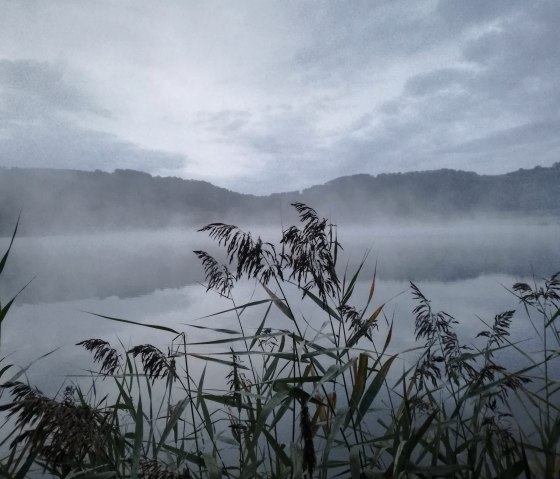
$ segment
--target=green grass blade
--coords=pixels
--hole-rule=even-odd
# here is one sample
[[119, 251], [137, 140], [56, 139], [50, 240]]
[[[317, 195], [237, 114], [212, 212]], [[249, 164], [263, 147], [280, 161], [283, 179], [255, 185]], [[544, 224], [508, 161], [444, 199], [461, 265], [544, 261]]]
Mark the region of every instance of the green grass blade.
[[215, 331], [213, 332], [228, 334], [238, 334], [236, 335], [242, 334], [240, 331], [228, 329], [220, 328], [214, 328], [197, 325], [193, 324], [185, 323], [180, 323], [183, 324], [183, 325], [199, 329], [206, 330]]
[[368, 294], [368, 298], [365, 306], [363, 310], [365, 312], [369, 306], [374, 295], [376, 286], [377, 265], [377, 261], [376, 259], [374, 270], [374, 272], [371, 285], [370, 284], [370, 289]]
[[258, 443], [258, 439], [262, 431], [265, 427], [268, 417], [276, 407], [280, 406], [289, 396], [289, 389], [282, 389], [273, 396], [263, 407], [258, 418], [253, 434], [253, 440], [252, 438], [253, 447], [256, 447]]
[[134, 441], [132, 455], [131, 475], [131, 479], [136, 479], [138, 475], [140, 460], [142, 452], [143, 434], [143, 429], [144, 421], [141, 396], [139, 396], [138, 403], [135, 413], [135, 424]]
[[360, 479], [361, 477], [360, 452], [359, 446], [353, 446], [350, 450], [349, 457], [349, 461], [351, 476], [352, 479]]
[[314, 389], [315, 392], [324, 384], [335, 379], [344, 373], [348, 369], [354, 365], [356, 360], [354, 359], [340, 365], [334, 364], [329, 367], [321, 379], [316, 385]]
[[546, 327], [549, 327], [556, 319], [560, 317], [560, 309], [558, 309], [554, 315], [550, 318], [546, 324]]
[[0, 370], [0, 379], [4, 374], [4, 373], [8, 371], [13, 365], [11, 364], [9, 364], [5, 366]]
[[16, 295], [12, 297], [12, 298], [4, 307], [0, 309], [0, 325], [1, 325], [9, 310], [16, 299], [29, 285], [35, 278], [34, 276], [25, 286], [24, 286], [20, 289]]
[[162, 449], [171, 453], [178, 458], [185, 460], [194, 464], [198, 466], [204, 466], [204, 460], [197, 454], [191, 453], [182, 449], [177, 448], [166, 444], [162, 444]]
[[221, 470], [216, 459], [213, 455], [209, 454], [203, 454], [203, 458], [207, 469], [209, 479], [221, 479], [222, 475]]
[[116, 476], [116, 472], [112, 471], [96, 472], [100, 469], [104, 469], [108, 467], [106, 465], [102, 465], [94, 467], [83, 470], [77, 470], [70, 473], [64, 479], [109, 479]]
[[343, 422], [349, 414], [349, 408], [343, 408], [345, 409], [338, 410], [330, 427], [329, 435], [328, 435], [322, 457], [323, 477], [327, 477], [327, 471], [328, 459], [337, 433], [342, 426]]
[[19, 377], [26, 373], [29, 368], [39, 361], [47, 357], [60, 349], [60, 347], [59, 347], [44, 354], [35, 359], [19, 370], [15, 375], [10, 378], [7, 382], [12, 383], [18, 380]]
[[235, 364], [238, 369], [242, 369], [249, 370], [249, 368], [240, 364], [237, 364], [232, 361], [228, 361], [208, 356], [195, 353], [187, 353], [187, 355], [193, 357], [206, 361], [213, 362], [232, 367], [233, 367]]
[[[204, 395], [199, 398], [198, 404], [202, 412], [202, 416], [204, 421], [204, 425], [209, 437], [212, 442], [214, 441], [214, 426], [212, 422], [210, 414], [205, 400], [205, 396]], [[231, 403], [235, 403], [234, 397], [231, 397]]]
[[291, 462], [290, 459], [286, 453], [284, 448], [280, 445], [270, 432], [265, 428], [263, 430], [263, 434], [266, 438], [267, 442], [272, 448], [282, 463], [286, 466], [290, 466]]
[[347, 303], [350, 299], [353, 293], [354, 289], [356, 283], [360, 273], [364, 265], [364, 262], [362, 261], [359, 266], [357, 270], [354, 274], [343, 295], [342, 302], [342, 304], [347, 304]]
[[377, 373], [372, 382], [363, 395], [362, 399], [359, 404], [357, 412], [356, 423], [359, 424], [367, 412], [373, 401], [381, 389], [391, 366], [397, 355], [394, 355], [386, 361]]
[[341, 321], [341, 316], [324, 301], [319, 298], [309, 290], [303, 290], [303, 294], [313, 300], [322, 310], [326, 312], [329, 316]]
[[26, 478], [29, 471], [35, 460], [37, 454], [35, 453], [30, 453], [20, 468], [15, 475], [12, 475], [13, 479], [24, 479]]
[[358, 361], [358, 366], [355, 372], [355, 381], [350, 400], [350, 404], [354, 407], [357, 407], [365, 389], [366, 382], [368, 373], [368, 355], [364, 353], [360, 353]]
[[[238, 407], [239, 405], [237, 401], [236, 401], [234, 397], [228, 394], [224, 395], [220, 395], [204, 393], [201, 398], [205, 400], [209, 400], [228, 407]], [[247, 410], [251, 410], [251, 408], [245, 404], [241, 404], [241, 408]]]
[[271, 298], [273, 302], [280, 310], [285, 315], [294, 322], [296, 321], [294, 316], [290, 309], [285, 303], [285, 302], [276, 296], [267, 286], [263, 284], [263, 288], [264, 288]]
[[198, 319], [204, 319], [224, 314], [230, 312], [247, 309], [246, 308], [262, 304], [269, 303], [273, 302], [273, 299], [264, 299], [250, 302], [231, 308], [214, 313], [204, 316], [203, 316]]
[[9, 246], [5, 253], [0, 261], [0, 275], [1, 275], [3, 271], [5, 266], [10, 252], [19, 226], [20, 218], [21, 215], [19, 215], [10, 241]]
[[159, 330], [173, 333], [179, 336], [181, 333], [169, 327], [154, 324], [135, 322], [137, 321], [128, 320], [120, 318], [112, 317], [99, 314], [87, 311], [81, 311], [83, 312], [100, 318], [118, 322], [126, 323], [148, 328]]
[[189, 398], [184, 398], [173, 408], [173, 412], [169, 417], [167, 421], [164, 429], [159, 439], [156, 449], [155, 454], [156, 456], [161, 449], [167, 438], [177, 423], [184, 411], [189, 402]]
[[253, 349], [253, 348], [257, 342], [261, 335], [263, 330], [270, 311], [271, 310], [272, 302], [269, 302], [269, 304], [261, 322], [258, 327], [256, 332], [251, 342], [249, 349]]
[[225, 338], [221, 339], [204, 341], [192, 342], [187, 343], [188, 346], [206, 345], [210, 345], [231, 343], [239, 341], [243, 341], [256, 338], [259, 339], [270, 337], [283, 336], [287, 333], [283, 332], [277, 332], [273, 333], [268, 333], [264, 335], [262, 334], [258, 336], [255, 335], [251, 336], [241, 336], [230, 338]]

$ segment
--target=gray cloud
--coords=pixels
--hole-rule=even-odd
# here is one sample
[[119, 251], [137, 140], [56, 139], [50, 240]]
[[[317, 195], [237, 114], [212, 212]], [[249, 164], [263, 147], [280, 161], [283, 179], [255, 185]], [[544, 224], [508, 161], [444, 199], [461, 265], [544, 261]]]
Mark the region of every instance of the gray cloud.
[[354, 88], [369, 78], [376, 76], [394, 62], [431, 47], [444, 37], [443, 32], [433, 26], [434, 16], [425, 15], [416, 8], [408, 8], [400, 2], [355, 2], [350, 9], [347, 4], [339, 2], [331, 2], [318, 9], [311, 3], [306, 4], [304, 17], [306, 22], [305, 27], [309, 32], [302, 45], [294, 54], [292, 60], [293, 77], [302, 82], [320, 87], [332, 87], [343, 90]]
[[522, 167], [553, 164], [560, 156], [560, 142], [557, 135], [560, 125], [560, 66], [554, 53], [560, 39], [556, 23], [560, 16], [560, 4], [551, 2], [536, 2], [532, 4], [485, 2], [477, 7], [469, 2], [441, 2], [437, 12], [445, 18], [453, 18], [463, 30], [475, 24], [480, 30], [481, 22], [488, 21], [495, 25], [462, 42], [463, 65], [436, 69], [409, 77], [400, 96], [358, 119], [328, 155], [332, 158], [344, 158], [346, 162], [337, 169], [336, 173], [364, 171], [371, 172], [449, 167], [486, 172], [503, 172]]
[[12, 61], [0, 60], [0, 130], [3, 134], [0, 140], [0, 166], [41, 167], [112, 170], [116, 168], [128, 168], [156, 172], [161, 169], [173, 170], [185, 166], [185, 156], [140, 148], [111, 134], [80, 127], [66, 114], [87, 114], [107, 116], [108, 112], [95, 104], [89, 96], [65, 80], [64, 71], [61, 67], [47, 63], [24, 60]]
[[[232, 138], [265, 159], [270, 169], [297, 168], [298, 175], [283, 173], [282, 177], [296, 188], [330, 179], [338, 175], [447, 167], [493, 173], [557, 161], [560, 151], [554, 135], [560, 113], [559, 68], [555, 53], [560, 37], [557, 22], [560, 18], [560, 4], [549, 1], [539, 1], [529, 4], [522, 1], [456, 1], [439, 1], [433, 9], [429, 4], [411, 6], [409, 2], [357, 2], [352, 8], [334, 1], [313, 14], [301, 3], [299, 13], [310, 33], [292, 58], [291, 71], [285, 79], [312, 94], [313, 88], [336, 96], [326, 107], [300, 101], [292, 103], [292, 112], [280, 115], [253, 114], [259, 120], [236, 132]], [[361, 91], [359, 101], [367, 100], [368, 82], [396, 66], [406, 68], [408, 61], [423, 71], [415, 74], [412, 66], [400, 93], [390, 100], [372, 105], [371, 109], [336, 129], [325, 132], [317, 125], [324, 110], [345, 108], [344, 97]], [[448, 65], [436, 59], [441, 52], [449, 56]], [[433, 57], [434, 67], [427, 69]]]
[[201, 111], [197, 113], [194, 124], [215, 133], [226, 135], [237, 132], [247, 127], [251, 119], [252, 115], [250, 111], [236, 110], [221, 110], [223, 111], [209, 112]]
[[2, 100], [2, 106], [0, 110], [4, 119], [31, 120], [37, 117], [51, 116], [60, 112], [89, 112], [97, 114], [107, 114], [108, 112], [96, 107], [88, 96], [65, 80], [63, 69], [49, 63], [24, 60], [11, 61], [5, 60], [0, 60], [0, 89]]
[[422, 96], [426, 95], [457, 91], [464, 91], [468, 88], [468, 84], [474, 73], [470, 70], [463, 70], [455, 68], [442, 69], [434, 70], [428, 73], [415, 76], [409, 79], [406, 83], [404, 90], [406, 94], [413, 96]]
[[[541, 151], [541, 160], [553, 161], [558, 158], [558, 153], [560, 145], [560, 138], [558, 134], [560, 130], [560, 118], [553, 121], [538, 121], [494, 132], [481, 138], [461, 143], [455, 146], [440, 149], [437, 153], [444, 154], [449, 154], [460, 153], [464, 155], [496, 154], [503, 155], [511, 155], [512, 151], [522, 147], [530, 148], [538, 147]], [[518, 161], [523, 158], [517, 158]]]
[[50, 123], [46, 124], [22, 126], [16, 129], [12, 129], [10, 137], [0, 141], [0, 165], [5, 166], [34, 167], [45, 167], [92, 170], [97, 169], [111, 171], [116, 168], [125, 168], [141, 170], [155, 173], [161, 169], [180, 169], [185, 163], [184, 156], [140, 148], [128, 142], [120, 140], [115, 135], [78, 128], [66, 122]]
[[458, 32], [467, 28], [505, 18], [517, 13], [522, 13], [527, 6], [527, 2], [523, 0], [495, 0], [490, 2], [483, 0], [471, 0], [467, 1], [459, 0], [440, 0], [437, 5], [436, 10], [436, 14], [440, 17], [441, 21], [447, 25], [450, 31]]
[[439, 48], [446, 48], [461, 42], [464, 34], [473, 27], [480, 28], [502, 18], [508, 18], [520, 10], [525, 2], [520, 0], [487, 2], [483, 0], [464, 1], [460, 0], [445, 0], [437, 3], [423, 2], [413, 4], [405, 0], [400, 1], [354, 2], [351, 8], [344, 2], [330, 2], [318, 9], [311, 2], [302, 7], [307, 29], [310, 33], [305, 42], [293, 58], [296, 72], [305, 72], [305, 80], [330, 83], [350, 82], [349, 87], [356, 86], [355, 82], [374, 77], [399, 62], [404, 62]]

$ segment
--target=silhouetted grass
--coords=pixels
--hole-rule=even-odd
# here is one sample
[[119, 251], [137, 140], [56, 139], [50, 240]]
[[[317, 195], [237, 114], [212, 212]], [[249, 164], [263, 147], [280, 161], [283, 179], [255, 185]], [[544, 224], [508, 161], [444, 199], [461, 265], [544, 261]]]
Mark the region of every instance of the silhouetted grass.
[[[0, 408], [10, 418], [3, 428], [1, 474], [10, 477], [24, 477], [34, 471], [65, 478], [240, 478], [343, 477], [360, 478], [447, 477], [470, 478], [558, 477], [560, 419], [558, 378], [560, 279], [559, 273], [539, 284], [515, 284], [512, 290], [531, 321], [540, 346], [537, 352], [529, 352], [509, 338], [514, 311], [497, 314], [490, 325], [467, 343], [457, 335], [457, 321], [447, 313], [433, 310], [430, 301], [414, 283], [409, 286], [416, 302], [414, 331], [401, 331], [397, 334], [414, 334], [418, 347], [413, 351], [390, 354], [394, 324], [384, 316], [384, 305], [375, 305], [376, 275], [360, 308], [353, 300], [363, 263], [354, 274], [340, 276], [336, 262], [340, 248], [335, 227], [308, 206], [295, 203], [302, 224], [287, 228], [276, 245], [230, 225], [215, 222], [202, 229], [225, 250], [223, 263], [204, 251], [195, 251], [205, 270], [207, 287], [231, 301], [231, 307], [212, 316], [235, 314], [240, 331], [207, 325], [196, 327], [212, 331], [215, 339], [190, 344], [185, 333], [163, 326], [101, 316], [170, 334], [167, 352], [147, 343], [126, 350], [95, 337], [78, 343], [92, 354], [99, 371], [90, 384], [77, 383], [65, 390], [62, 397], [52, 399], [17, 379], [5, 380], [9, 367], [2, 368], [3, 389], [10, 392]], [[257, 283], [263, 297], [240, 305], [235, 301], [235, 284], [249, 279]], [[299, 312], [298, 301], [309, 303], [324, 319], [328, 330], [314, 330]], [[213, 364], [224, 373], [222, 390], [207, 388], [207, 365]], [[265, 308], [255, 334], [246, 334], [245, 317]], [[505, 352], [521, 357], [524, 368], [512, 371], [502, 361]], [[110, 394], [98, 394], [96, 384], [101, 377]], [[200, 354], [193, 348], [203, 345], [222, 350]], [[272, 321], [273, 310], [284, 318], [283, 327]], [[196, 362], [205, 364], [200, 374], [194, 374]], [[0, 264], [1, 273], [8, 253]]]

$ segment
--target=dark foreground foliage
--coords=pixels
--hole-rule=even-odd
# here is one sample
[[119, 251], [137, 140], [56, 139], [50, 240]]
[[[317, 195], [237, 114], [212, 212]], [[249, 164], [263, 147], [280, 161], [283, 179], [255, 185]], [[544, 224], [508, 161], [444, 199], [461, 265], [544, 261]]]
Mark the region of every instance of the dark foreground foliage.
[[[223, 263], [205, 251], [196, 251], [205, 271], [207, 287], [232, 302], [230, 308], [211, 316], [236, 315], [239, 330], [190, 325], [212, 331], [216, 339], [196, 344], [187, 341], [187, 334], [163, 325], [131, 323], [170, 334], [167, 352], [148, 343], [125, 350], [95, 337], [78, 343], [91, 354], [100, 371], [89, 383], [77, 382], [66, 388], [60, 398], [50, 398], [21, 381], [11, 365], [2, 365], [2, 410], [7, 420], [2, 427], [0, 475], [10, 478], [38, 475], [71, 478], [301, 478], [305, 477], [398, 478], [456, 477], [461, 478], [558, 477], [560, 426], [558, 374], [560, 279], [559, 273], [539, 284], [516, 283], [512, 288], [536, 334], [530, 350], [511, 339], [511, 325], [519, 314], [512, 310], [498, 314], [474, 337], [466, 341], [460, 337], [456, 318], [437, 310], [416, 284], [409, 285], [416, 303], [410, 333], [415, 335], [417, 348], [400, 353], [392, 351], [393, 323], [385, 315], [385, 305], [373, 305], [376, 286], [375, 274], [359, 308], [354, 301], [363, 264], [353, 275], [340, 275], [336, 263], [341, 249], [334, 226], [307, 205], [295, 203], [301, 222], [284, 230], [279, 242], [273, 244], [231, 225], [212, 223], [202, 229], [225, 250]], [[263, 296], [239, 305], [233, 296], [237, 283], [251, 280]], [[325, 321], [321, 327], [311, 325], [296, 306], [301, 301], [310, 304]], [[224, 373], [223, 387], [217, 390], [207, 386], [207, 367]], [[513, 371], [503, 359], [518, 356], [521, 366]], [[247, 320], [258, 318], [255, 333], [246, 332]], [[1, 310], [0, 322], [5, 318], [10, 301]], [[0, 275], [6, 262], [8, 251], [0, 263]], [[198, 352], [201, 345], [209, 348], [207, 353]]]

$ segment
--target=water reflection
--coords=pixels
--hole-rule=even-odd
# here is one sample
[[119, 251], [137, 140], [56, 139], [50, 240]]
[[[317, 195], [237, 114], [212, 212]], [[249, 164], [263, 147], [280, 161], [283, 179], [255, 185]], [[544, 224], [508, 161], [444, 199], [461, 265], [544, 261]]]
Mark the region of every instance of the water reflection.
[[[36, 278], [20, 298], [3, 325], [3, 353], [13, 353], [12, 363], [24, 365], [32, 359], [55, 348], [63, 348], [33, 366], [29, 373], [37, 384], [50, 390], [58, 388], [66, 376], [92, 367], [89, 354], [72, 345], [79, 341], [95, 337], [123, 343], [124, 348], [148, 342], [165, 349], [171, 339], [168, 334], [112, 322], [89, 315], [86, 311], [138, 321], [169, 325], [188, 334], [189, 341], [200, 341], [211, 337], [211, 333], [186, 326], [209, 314], [232, 306], [199, 284], [204, 274], [192, 251], [196, 249], [212, 249], [203, 235], [193, 230], [174, 230], [81, 236], [26, 237], [17, 239], [3, 279], [1, 297], [5, 298], [37, 273]], [[432, 301], [434, 309], [443, 309], [458, 319], [467, 339], [484, 327], [481, 318], [490, 322], [494, 314], [517, 307], [515, 298], [505, 290], [520, 279], [529, 280], [532, 273], [546, 277], [560, 268], [559, 225], [539, 225], [504, 222], [499, 224], [411, 225], [376, 225], [369, 228], [340, 228], [340, 239], [345, 248], [340, 261], [351, 272], [363, 258], [363, 252], [371, 250], [361, 277], [363, 281], [356, 290], [357, 306], [365, 299], [376, 261], [378, 274], [377, 305], [392, 298], [386, 309], [387, 318], [394, 321], [397, 328], [392, 347], [395, 353], [414, 346], [413, 335], [412, 301], [407, 280], [414, 280]], [[295, 310], [309, 322], [309, 331], [321, 329], [327, 320], [318, 309], [301, 302], [299, 296], [294, 298]], [[239, 289], [238, 302], [266, 297], [258, 285], [251, 283]], [[246, 333], [255, 330], [263, 314], [258, 307], [244, 314], [243, 323]], [[211, 324], [239, 329], [234, 313], [211, 319]], [[290, 329], [279, 312], [275, 311], [270, 317], [271, 326]], [[260, 230], [251, 228], [266, 238], [279, 238], [279, 229]], [[516, 331], [527, 331], [522, 318], [515, 317]], [[196, 350], [204, 353], [208, 346], [200, 346]]]
[[[93, 235], [26, 237], [17, 238], [0, 292], [4, 297], [35, 276], [35, 280], [19, 299], [20, 303], [55, 302], [91, 298], [103, 298], [111, 296], [130, 297], [145, 295], [160, 289], [178, 288], [203, 280], [202, 270], [192, 251], [196, 249], [212, 249], [204, 235], [196, 232], [194, 227], [189, 230], [144, 231]], [[371, 275], [377, 259], [379, 278], [386, 280], [412, 280], [455, 281], [489, 274], [530, 275], [549, 276], [560, 267], [560, 250], [557, 246], [560, 235], [560, 224], [539, 225], [504, 221], [499, 223], [467, 223], [418, 225], [394, 224], [373, 225], [369, 227], [344, 226], [338, 231], [345, 250], [339, 264], [349, 263], [350, 268], [356, 267], [366, 251], [370, 250], [367, 273]], [[280, 237], [280, 229], [247, 227], [264, 238], [273, 240]], [[8, 243], [5, 237], [0, 246]]]
[[[135, 345], [150, 343], [165, 351], [173, 338], [173, 334], [110, 321], [90, 315], [86, 311], [148, 323], [162, 324], [186, 333], [188, 342], [193, 343], [216, 339], [216, 333], [187, 326], [192, 324], [240, 330], [240, 324], [234, 312], [209, 319], [204, 317], [211, 313], [230, 308], [232, 304], [199, 285], [189, 285], [182, 288], [159, 290], [150, 294], [133, 298], [112, 297], [40, 304], [25, 304], [14, 307], [3, 327], [3, 352], [11, 354], [10, 362], [24, 366], [30, 360], [56, 348], [61, 349], [36, 364], [28, 372], [29, 380], [47, 393], [54, 393], [75, 374], [85, 374], [94, 367], [89, 354], [74, 344], [84, 339], [101, 338], [109, 341], [115, 346], [127, 349]], [[519, 279], [506, 275], [486, 275], [451, 283], [427, 281], [418, 283], [425, 295], [432, 299], [432, 308], [444, 310], [459, 320], [458, 333], [467, 343], [492, 320], [494, 314], [518, 307], [516, 299], [505, 289]], [[414, 335], [413, 301], [407, 282], [381, 279], [377, 284], [374, 307], [388, 300], [384, 318], [380, 320], [380, 329], [375, 334], [380, 344], [384, 341], [388, 322], [394, 322], [394, 332], [390, 352], [397, 353], [415, 346]], [[309, 338], [329, 335], [330, 331], [329, 318], [308, 300], [302, 300], [298, 294], [290, 298], [295, 313], [303, 325], [307, 321], [306, 334]], [[246, 334], [254, 334], [266, 310], [266, 304], [248, 310], [242, 315], [241, 324]], [[246, 283], [235, 289], [238, 303], [266, 298], [265, 292], [255, 283]], [[293, 327], [278, 309], [272, 308], [266, 324], [273, 328], [289, 330]], [[521, 308], [513, 319], [513, 340], [524, 339], [528, 324]], [[224, 369], [208, 363], [208, 387], [224, 387]], [[228, 352], [230, 344], [189, 346], [190, 351], [204, 354], [210, 352]], [[362, 280], [357, 286], [355, 295], [357, 307], [363, 307], [370, 283]], [[193, 362], [195, 375], [207, 364], [201, 359]], [[243, 343], [237, 342], [236, 347], [243, 350]]]

